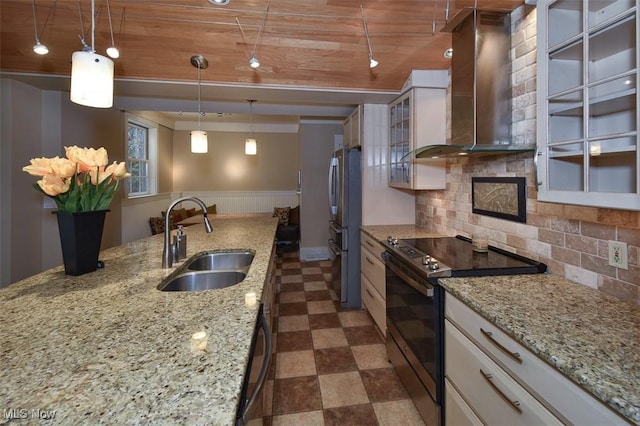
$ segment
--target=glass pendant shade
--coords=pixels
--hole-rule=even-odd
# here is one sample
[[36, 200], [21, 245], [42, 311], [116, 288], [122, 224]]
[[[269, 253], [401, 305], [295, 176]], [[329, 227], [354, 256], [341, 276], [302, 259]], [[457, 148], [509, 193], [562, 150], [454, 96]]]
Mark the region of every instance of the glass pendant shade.
[[208, 141], [207, 132], [199, 130], [191, 131], [191, 153], [208, 153]]
[[86, 106], [100, 108], [110, 108], [113, 104], [113, 96], [114, 66], [113, 61], [108, 58], [92, 52], [86, 51], [75, 51], [72, 55], [71, 87], [70, 100], [75, 103]]
[[248, 138], [245, 141], [245, 154], [248, 155], [256, 155], [257, 153], [257, 143], [256, 139]]

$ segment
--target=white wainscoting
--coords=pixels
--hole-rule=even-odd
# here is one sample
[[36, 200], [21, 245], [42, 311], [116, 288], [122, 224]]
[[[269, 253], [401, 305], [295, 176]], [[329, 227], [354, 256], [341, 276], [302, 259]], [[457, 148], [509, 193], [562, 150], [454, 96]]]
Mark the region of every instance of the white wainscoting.
[[182, 192], [182, 196], [194, 196], [200, 199], [208, 205], [216, 204], [216, 209], [218, 214], [244, 213], [258, 213], [273, 212], [274, 207], [294, 207], [299, 204], [298, 193], [294, 190], [290, 191], [230, 191]]

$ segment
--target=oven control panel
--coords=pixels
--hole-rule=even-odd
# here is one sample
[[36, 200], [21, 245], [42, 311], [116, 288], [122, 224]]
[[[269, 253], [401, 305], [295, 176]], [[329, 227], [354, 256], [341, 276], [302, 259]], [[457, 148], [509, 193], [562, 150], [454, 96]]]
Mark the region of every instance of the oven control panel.
[[452, 269], [448, 265], [444, 264], [434, 257], [415, 248], [394, 237], [389, 236], [384, 244], [388, 248], [390, 253], [395, 254], [407, 261], [422, 273], [426, 273], [427, 277], [447, 277], [451, 276]]

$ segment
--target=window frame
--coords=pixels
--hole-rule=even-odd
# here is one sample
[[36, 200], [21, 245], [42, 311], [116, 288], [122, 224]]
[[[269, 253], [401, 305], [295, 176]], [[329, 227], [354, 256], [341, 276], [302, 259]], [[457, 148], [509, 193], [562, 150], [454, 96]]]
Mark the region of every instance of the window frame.
[[124, 137], [125, 151], [127, 155], [126, 162], [128, 171], [131, 172], [130, 167], [131, 161], [141, 161], [141, 159], [129, 157], [129, 144], [128, 133], [130, 125], [147, 129], [147, 158], [142, 160], [147, 162], [148, 166], [147, 187], [147, 192], [130, 192], [130, 187], [131, 183], [127, 182], [125, 190], [128, 199], [133, 199], [154, 196], [158, 195], [157, 179], [158, 159], [158, 124], [147, 119], [129, 113], [125, 113], [125, 126]]

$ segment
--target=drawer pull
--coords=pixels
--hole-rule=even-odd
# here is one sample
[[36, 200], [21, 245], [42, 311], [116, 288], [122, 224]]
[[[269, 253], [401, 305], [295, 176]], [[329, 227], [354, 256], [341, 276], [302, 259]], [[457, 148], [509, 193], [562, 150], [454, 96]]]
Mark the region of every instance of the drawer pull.
[[370, 290], [367, 288], [366, 291], [371, 298], [373, 299], [374, 297]]
[[498, 388], [496, 384], [492, 381], [493, 375], [489, 373], [485, 373], [481, 368], [480, 372], [485, 379], [502, 399], [506, 401], [515, 410], [520, 414], [522, 414], [522, 410], [520, 407], [520, 402], [516, 400], [514, 401], [510, 399]]
[[367, 256], [365, 256], [365, 259], [372, 265], [374, 265], [374, 262]]
[[483, 328], [480, 328], [481, 333], [496, 346], [496, 347], [509, 356], [514, 360], [520, 364], [523, 362], [519, 353], [515, 352], [512, 352], [495, 339], [492, 332], [484, 330]]
[[365, 240], [366, 242], [370, 247], [374, 247], [373, 243], [371, 241], [367, 240]]

